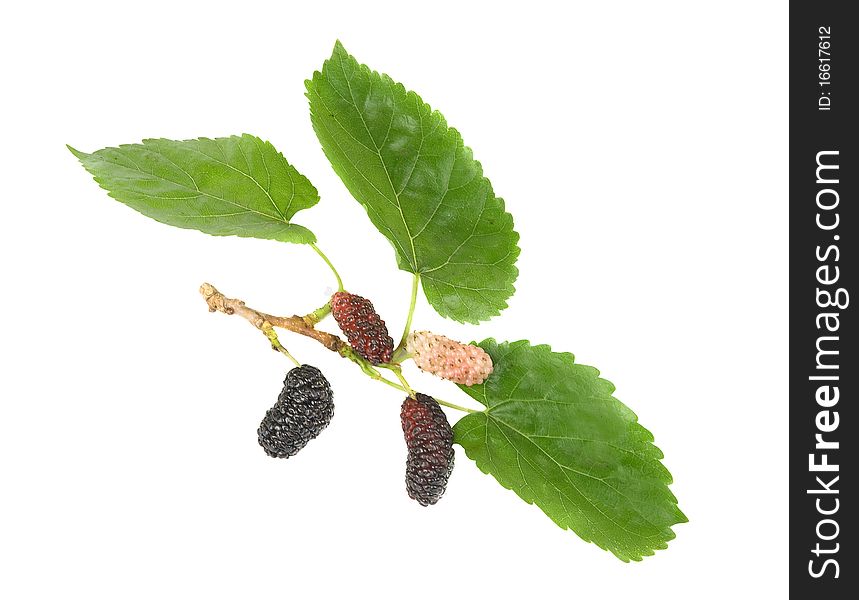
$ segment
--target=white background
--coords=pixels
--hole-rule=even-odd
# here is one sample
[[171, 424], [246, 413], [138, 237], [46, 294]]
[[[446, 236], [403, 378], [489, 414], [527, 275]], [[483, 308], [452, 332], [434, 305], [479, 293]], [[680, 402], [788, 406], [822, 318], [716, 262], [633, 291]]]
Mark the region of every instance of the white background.
[[[552, 597], [657, 598], [786, 597], [787, 521], [787, 3], [563, 3], [393, 3], [149, 3], [15, 3], [2, 17], [2, 222], [0, 271], [0, 598], [251, 598], [255, 597], [500, 598]], [[689, 523], [678, 527], [668, 550], [632, 565], [583, 542], [483, 474], [457, 449], [457, 466], [441, 504], [426, 510], [406, 497], [403, 481], [405, 450], [399, 423], [400, 393], [375, 383], [313, 342], [284, 336], [299, 359], [324, 368], [336, 392], [336, 415], [329, 429], [293, 460], [266, 458], [255, 440], [259, 420], [277, 396], [287, 365], [246, 322], [207, 311], [196, 289], [204, 280], [271, 313], [303, 312], [323, 303], [334, 282], [308, 247], [207, 235], [163, 226], [108, 198], [63, 146], [68, 142], [85, 151], [151, 137], [187, 138], [251, 132], [271, 140], [319, 189], [323, 201], [295, 219], [312, 229], [353, 290], [371, 297], [397, 337], [403, 325], [411, 276], [396, 269], [392, 250], [328, 166], [309, 123], [303, 82], [328, 56], [337, 37], [360, 60], [413, 88], [460, 130], [514, 216], [521, 239], [520, 277], [508, 311], [478, 328], [445, 321], [420, 303], [414, 324], [466, 340], [491, 336], [547, 343], [601, 369], [657, 439]], [[413, 384], [451, 400], [469, 402], [457, 389], [408, 368]]]

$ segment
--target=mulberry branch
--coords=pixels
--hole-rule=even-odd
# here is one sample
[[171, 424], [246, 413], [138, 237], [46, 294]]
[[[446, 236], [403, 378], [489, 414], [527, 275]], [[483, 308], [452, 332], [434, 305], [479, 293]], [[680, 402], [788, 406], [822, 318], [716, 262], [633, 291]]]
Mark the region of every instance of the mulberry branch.
[[[211, 284], [205, 283], [198, 289], [206, 301], [210, 312], [219, 312], [229, 315], [239, 315], [265, 334], [274, 349], [284, 354], [298, 364], [280, 343], [273, 327], [278, 327], [316, 340], [326, 348], [357, 364], [366, 375], [373, 379], [414, 396], [413, 391], [402, 376], [398, 365], [378, 365], [394, 371], [401, 383], [396, 383], [385, 378], [378, 369], [362, 357], [337, 335], [315, 329], [313, 325], [316, 321], [311, 315], [286, 317], [276, 316], [261, 312], [247, 306], [244, 301], [226, 297]], [[435, 398], [439, 404], [461, 411], [470, 413], [477, 411]]]
[[229, 298], [225, 296], [209, 283], [203, 283], [199, 291], [206, 301], [210, 312], [221, 312], [225, 314], [241, 316], [262, 332], [272, 341], [271, 332], [273, 327], [277, 327], [312, 338], [330, 350], [339, 353], [346, 345], [344, 341], [334, 334], [318, 330], [308, 324], [308, 318], [300, 316], [282, 317], [267, 314], [248, 307], [243, 300]]

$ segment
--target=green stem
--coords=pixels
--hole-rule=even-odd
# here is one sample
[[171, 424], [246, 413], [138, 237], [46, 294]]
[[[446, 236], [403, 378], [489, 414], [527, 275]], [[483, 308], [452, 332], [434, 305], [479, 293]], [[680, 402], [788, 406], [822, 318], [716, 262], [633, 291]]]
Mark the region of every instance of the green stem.
[[315, 252], [319, 255], [332, 271], [337, 281], [338, 291], [343, 291], [344, 289], [343, 283], [341, 277], [332, 263], [328, 258], [315, 243], [311, 243], [310, 245]]
[[314, 326], [331, 313], [330, 301], [319, 308], [313, 311], [304, 317], [303, 318], [310, 326]]
[[435, 398], [434, 398], [438, 404], [457, 410], [470, 413], [482, 412], [472, 409], [471, 409]]
[[406, 323], [402, 337], [397, 349], [400, 350], [404, 348], [408, 337], [411, 331], [411, 326], [416, 303], [417, 294], [420, 280], [420, 274], [414, 273], [413, 278], [409, 308]]
[[378, 377], [372, 376], [370, 377], [375, 380], [383, 383], [403, 392], [407, 392], [407, 390], [402, 386], [385, 378], [379, 373]]
[[408, 390], [404, 387], [387, 379], [375, 368], [367, 361], [360, 356], [350, 347], [345, 346], [338, 352], [344, 357], [357, 364], [365, 375], [376, 381], [384, 383], [401, 391], [407, 392]]
[[[377, 371], [373, 374], [365, 372], [373, 379], [381, 382], [401, 391], [405, 392], [414, 398], [415, 394], [402, 375], [399, 369], [385, 366], [394, 372], [400, 380], [402, 384], [395, 383], [385, 378]], [[470, 413], [480, 412], [480, 411], [461, 406], [444, 400], [433, 397], [438, 404], [463, 412]]]
[[391, 364], [400, 364], [404, 361], [411, 357], [406, 348], [402, 347], [403, 348], [398, 348], [393, 352], [391, 360]]
[[[401, 386], [382, 378], [384, 382], [391, 386], [406, 392], [412, 397], [416, 397], [414, 392], [402, 374], [401, 369], [398, 365], [388, 364], [380, 364], [379, 367], [391, 370], [397, 377], [401, 381]], [[481, 412], [476, 410], [467, 408], [456, 404], [435, 398], [434, 398], [438, 404], [464, 412], [470, 413]]]
[[302, 366], [288, 351], [280, 342], [276, 333], [272, 327], [268, 326], [263, 328], [263, 332], [269, 340], [273, 349], [278, 351], [283, 354], [297, 366]]
[[410, 396], [415, 397], [415, 393], [406, 380], [402, 374], [401, 370], [398, 368], [394, 369], [391, 369], [402, 385], [409, 394]]

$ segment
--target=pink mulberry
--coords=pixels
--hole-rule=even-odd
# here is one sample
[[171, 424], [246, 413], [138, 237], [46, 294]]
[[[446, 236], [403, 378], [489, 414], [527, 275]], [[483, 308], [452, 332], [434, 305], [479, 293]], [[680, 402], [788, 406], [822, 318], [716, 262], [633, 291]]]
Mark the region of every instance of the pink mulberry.
[[411, 333], [407, 340], [406, 348], [419, 368], [442, 378], [467, 386], [483, 383], [491, 373], [494, 368], [490, 357], [482, 348], [474, 345], [468, 345], [457, 342], [443, 336], [424, 331]]

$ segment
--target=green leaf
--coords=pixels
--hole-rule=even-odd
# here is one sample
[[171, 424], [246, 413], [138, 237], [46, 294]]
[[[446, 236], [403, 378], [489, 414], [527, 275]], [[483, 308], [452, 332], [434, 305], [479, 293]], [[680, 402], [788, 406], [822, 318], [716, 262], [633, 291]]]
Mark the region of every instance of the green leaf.
[[511, 215], [505, 211], [504, 201], [496, 196], [469, 148], [465, 147], [458, 131], [448, 126], [443, 116], [426, 105], [416, 93], [359, 63], [337, 41], [332, 56], [306, 85], [313, 127], [332, 166], [352, 194], [365, 208], [371, 221], [394, 246], [400, 269], [420, 274], [427, 300], [443, 316], [474, 323], [491, 318], [507, 306], [518, 271], [514, 265], [519, 252]]
[[556, 524], [609, 551], [624, 561], [641, 559], [666, 546], [675, 536], [670, 526], [687, 521], [668, 486], [673, 478], [660, 461], [664, 454], [652, 443], [654, 436], [637, 422], [636, 414], [612, 396], [615, 388], [592, 367], [575, 364], [571, 353], [554, 353], [547, 345], [532, 346], [526, 341], [499, 343], [490, 338], [479, 345], [491, 355], [495, 371], [484, 384], [461, 388], [488, 409], [467, 415], [454, 425], [455, 439], [483, 472], [493, 475], [501, 485], [516, 492], [525, 502], [537, 504]]
[[297, 211], [314, 206], [319, 200], [318, 191], [269, 143], [246, 133], [239, 137], [177, 141], [162, 139], [148, 139], [141, 143], [102, 149], [90, 154], [68, 147], [99, 184], [112, 197], [145, 215], [168, 225], [201, 231], [208, 234], [262, 238], [295, 243], [313, 243], [316, 239], [311, 231], [290, 221]]

